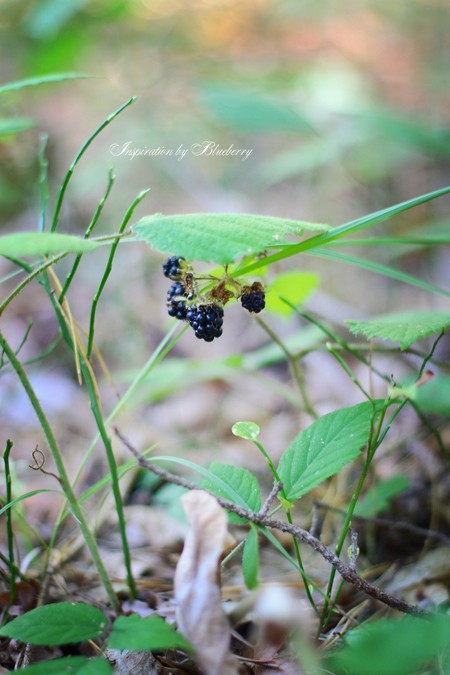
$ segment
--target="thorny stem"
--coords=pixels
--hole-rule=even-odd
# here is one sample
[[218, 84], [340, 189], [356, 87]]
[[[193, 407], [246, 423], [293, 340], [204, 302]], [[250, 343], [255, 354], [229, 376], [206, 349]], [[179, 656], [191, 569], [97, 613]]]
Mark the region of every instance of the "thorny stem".
[[18, 377], [28, 397], [43, 430], [53, 456], [62, 487], [73, 514], [79, 526], [112, 606], [118, 611], [119, 606], [118, 601], [100, 556], [96, 542], [88, 526], [71, 486], [64, 464], [63, 459], [52, 430], [32, 386], [20, 362], [4, 336], [0, 332], [0, 344]]
[[[209, 491], [205, 490], [211, 494], [223, 508], [262, 527], [267, 527], [288, 533], [308, 545], [332, 565], [346, 581], [352, 584], [359, 590], [390, 607], [402, 612], [424, 617], [428, 616], [429, 612], [395, 597], [370, 583], [361, 577], [318, 539], [305, 530], [297, 526], [271, 518], [261, 513], [257, 513], [242, 507]], [[115, 432], [122, 442], [136, 458], [139, 465], [157, 475], [165, 481], [179, 485], [189, 490], [198, 490], [199, 486], [169, 472], [146, 459], [123, 437], [116, 427]]]

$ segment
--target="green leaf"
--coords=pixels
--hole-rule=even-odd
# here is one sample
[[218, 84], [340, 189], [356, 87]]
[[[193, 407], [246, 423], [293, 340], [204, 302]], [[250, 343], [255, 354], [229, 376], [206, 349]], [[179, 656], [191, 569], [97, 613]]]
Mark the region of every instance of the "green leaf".
[[[202, 481], [202, 487], [212, 492], [217, 495], [253, 511], [259, 511], [261, 504], [261, 496], [259, 484], [255, 476], [248, 470], [244, 468], [215, 462], [209, 466], [210, 477]], [[230, 513], [230, 521], [236, 523], [242, 523], [246, 521], [235, 514]], [[235, 493], [238, 493], [240, 500], [236, 501]], [[215, 475], [221, 482], [214, 481]]]
[[417, 312], [397, 313], [377, 317], [369, 321], [358, 322], [356, 321], [346, 321], [345, 323], [350, 326], [350, 330], [354, 335], [362, 334], [368, 339], [377, 337], [398, 342], [402, 350], [407, 348], [419, 339], [423, 338], [441, 331], [450, 325], [450, 313], [438, 311], [415, 311]]
[[306, 429], [299, 433], [282, 455], [278, 468], [279, 473], [288, 500], [293, 501], [305, 494], [338, 471], [358, 456], [362, 447], [366, 444], [369, 438], [371, 422], [374, 412], [374, 407], [371, 402], [364, 402], [351, 407], [341, 409], [323, 416]]
[[406, 476], [402, 475], [396, 475], [379, 482], [368, 490], [362, 499], [358, 503], [354, 511], [355, 515], [367, 517], [372, 517], [388, 508], [392, 499], [409, 488], [410, 482]]
[[96, 639], [102, 635], [107, 625], [107, 620], [104, 614], [95, 607], [82, 603], [61, 602], [36, 608], [18, 617], [0, 629], [0, 635], [6, 636], [36, 645], [50, 646], [78, 642], [89, 639]]
[[154, 615], [142, 618], [135, 614], [128, 616], [122, 616], [117, 618], [113, 625], [111, 634], [108, 641], [109, 647], [120, 650], [126, 649], [131, 650], [157, 651], [172, 648], [179, 648], [185, 651], [192, 651], [192, 647], [181, 634], [177, 633], [173, 626], [165, 622], [161, 617]]
[[[88, 665], [88, 659], [83, 656], [70, 656], [68, 657], [49, 660], [33, 664], [19, 671], [28, 675], [79, 675], [82, 671], [86, 675], [89, 671], [82, 670]], [[111, 668], [109, 671], [98, 670], [95, 674], [104, 675], [112, 672]]]
[[251, 525], [249, 532], [245, 541], [242, 562], [242, 567], [244, 579], [247, 588], [251, 590], [258, 586], [259, 560], [258, 529], [253, 525]]
[[280, 275], [279, 274], [266, 293], [266, 304], [265, 309], [272, 313], [287, 317], [293, 313], [293, 309], [281, 299], [285, 298], [293, 304], [297, 306], [304, 302], [318, 286], [319, 279], [316, 274], [308, 272], [288, 272]]
[[253, 133], [270, 132], [296, 132], [311, 129], [309, 122], [295, 111], [276, 99], [253, 91], [249, 91], [210, 86], [204, 90], [201, 96], [202, 101], [218, 120], [229, 127]]
[[0, 118], [0, 137], [5, 137], [10, 136], [35, 127], [36, 125], [35, 121], [29, 118]]
[[280, 247], [285, 243], [288, 235], [301, 236], [305, 230], [325, 230], [328, 226], [273, 217], [245, 214], [192, 214], [167, 216], [156, 214], [145, 217], [132, 227], [138, 239], [146, 241], [159, 251], [176, 254], [190, 260], [200, 260], [224, 264], [228, 264], [242, 256], [261, 253], [274, 246]]
[[0, 94], [11, 91], [15, 91], [27, 87], [36, 86], [44, 84], [59, 82], [74, 79], [84, 79], [93, 78], [90, 75], [78, 73], [61, 73], [59, 74], [54, 74], [36, 77], [5, 84], [0, 86]]
[[232, 427], [232, 433], [236, 436], [248, 440], [252, 441], [257, 439], [259, 435], [260, 431], [260, 427], [256, 423], [249, 421], [242, 421], [235, 423]]
[[91, 251], [97, 248], [100, 244], [96, 242], [71, 235], [32, 231], [34, 232], [24, 232], [7, 235], [0, 237], [0, 255], [14, 258], [39, 256], [63, 253], [81, 253]]
[[[435, 668], [430, 668], [431, 662], [437, 667], [437, 659], [450, 645], [450, 619], [443, 615], [436, 615], [428, 619], [409, 617], [398, 619], [386, 619], [357, 627], [346, 634], [344, 647], [331, 656], [327, 665], [338, 675], [412, 675], [431, 671], [435, 672]], [[443, 672], [439, 668], [437, 672]]]

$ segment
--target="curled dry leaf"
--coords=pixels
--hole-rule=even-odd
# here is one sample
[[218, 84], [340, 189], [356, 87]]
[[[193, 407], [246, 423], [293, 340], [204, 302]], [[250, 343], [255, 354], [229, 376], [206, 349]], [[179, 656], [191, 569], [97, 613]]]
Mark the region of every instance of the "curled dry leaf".
[[206, 675], [236, 675], [239, 671], [229, 649], [231, 633], [230, 626], [223, 608], [219, 582], [218, 566], [221, 555], [229, 540], [226, 515], [213, 496], [199, 490], [192, 490], [181, 498], [190, 526], [175, 574], [175, 597], [177, 604], [177, 620], [178, 628], [195, 648], [197, 661]]

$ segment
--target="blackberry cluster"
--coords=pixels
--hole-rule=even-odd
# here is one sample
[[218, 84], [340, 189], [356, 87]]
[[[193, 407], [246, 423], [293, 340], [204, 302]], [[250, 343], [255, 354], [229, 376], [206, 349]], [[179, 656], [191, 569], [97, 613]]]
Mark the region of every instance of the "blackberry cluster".
[[170, 279], [175, 280], [180, 280], [182, 277], [183, 271], [182, 269], [185, 258], [182, 257], [172, 256], [164, 263], [162, 267], [164, 276]]
[[265, 293], [262, 284], [258, 282], [254, 282], [251, 286], [244, 286], [241, 296], [241, 303], [244, 308], [253, 313], [259, 313], [265, 308]]
[[181, 282], [174, 282], [171, 286], [167, 294], [167, 304], [169, 316], [174, 317], [180, 320], [185, 320], [187, 309], [185, 299], [190, 299], [193, 297]]
[[[222, 330], [224, 313], [223, 306], [233, 298], [240, 298], [242, 306], [249, 311], [256, 314], [262, 311], [265, 306], [265, 294], [263, 285], [259, 282], [255, 282], [250, 286], [241, 286], [225, 273], [224, 277], [220, 280], [213, 276], [196, 276], [191, 266], [186, 261], [184, 257], [178, 256], [171, 256], [162, 266], [164, 275], [173, 281], [167, 295], [167, 308], [169, 316], [188, 322], [193, 329], [196, 337], [207, 342], [211, 342], [222, 335]], [[220, 281], [214, 287], [205, 294], [204, 300], [197, 290], [197, 284], [198, 280]], [[193, 304], [202, 301], [206, 304]]]
[[216, 338], [222, 335], [223, 316], [224, 314], [223, 308], [216, 304], [209, 304], [207, 305], [193, 306], [187, 309], [186, 317], [194, 331], [197, 338], [202, 339], [207, 342], [211, 342]]

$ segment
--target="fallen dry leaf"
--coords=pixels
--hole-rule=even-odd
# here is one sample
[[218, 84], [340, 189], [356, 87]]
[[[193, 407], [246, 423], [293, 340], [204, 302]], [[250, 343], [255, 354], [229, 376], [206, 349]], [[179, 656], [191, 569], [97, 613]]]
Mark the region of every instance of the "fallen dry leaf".
[[215, 498], [203, 491], [193, 490], [181, 498], [190, 526], [185, 542], [184, 548], [176, 569], [174, 587], [177, 606], [177, 620], [178, 628], [195, 648], [197, 661], [206, 675], [237, 675], [238, 667], [230, 651], [231, 629], [223, 608], [219, 582], [218, 566], [221, 555], [229, 539], [226, 514], [218, 504]]

